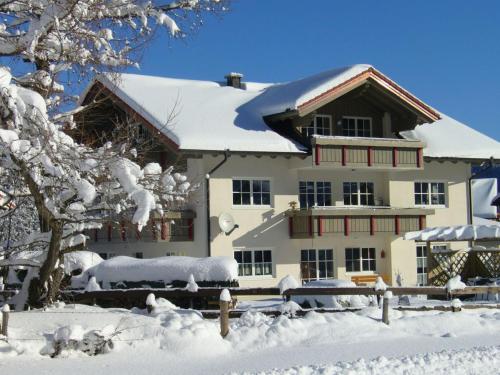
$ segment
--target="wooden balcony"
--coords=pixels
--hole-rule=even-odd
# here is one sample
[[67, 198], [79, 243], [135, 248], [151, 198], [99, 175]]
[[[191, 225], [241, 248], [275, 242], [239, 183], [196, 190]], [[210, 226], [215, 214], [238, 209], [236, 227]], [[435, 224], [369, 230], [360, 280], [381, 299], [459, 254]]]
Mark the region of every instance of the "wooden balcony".
[[363, 234], [373, 236], [379, 234], [401, 236], [407, 232], [425, 229], [426, 225], [426, 216], [434, 213], [434, 209], [415, 208], [369, 207], [323, 207], [301, 210], [290, 210], [286, 212], [289, 219], [289, 230], [290, 238], [296, 239], [315, 238], [326, 236], [349, 236], [353, 234]]
[[101, 229], [89, 231], [86, 234], [92, 243], [109, 242], [115, 243], [120, 242], [185, 242], [194, 240], [194, 219], [196, 216], [193, 211], [173, 211], [165, 213], [162, 217], [155, 217], [151, 218], [147, 226], [143, 228], [139, 233], [137, 226], [128, 221], [112, 221], [105, 223]]
[[316, 137], [312, 138], [313, 155], [315, 166], [346, 168], [357, 168], [395, 170], [419, 170], [423, 169], [423, 150], [425, 143], [418, 141], [398, 139], [376, 138], [336, 137]]

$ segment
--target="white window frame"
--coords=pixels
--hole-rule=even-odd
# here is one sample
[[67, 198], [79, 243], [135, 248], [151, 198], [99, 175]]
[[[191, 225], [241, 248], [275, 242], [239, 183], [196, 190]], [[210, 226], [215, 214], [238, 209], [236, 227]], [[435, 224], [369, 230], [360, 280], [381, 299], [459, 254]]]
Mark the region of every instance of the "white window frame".
[[[377, 259], [377, 248], [369, 246], [354, 246], [352, 247], [346, 247], [344, 250], [345, 261], [345, 265], [346, 273], [351, 274], [372, 274], [377, 273], [378, 262]], [[351, 250], [358, 249], [359, 251], [359, 271], [355, 270], [347, 270], [347, 250]], [[364, 269], [363, 263], [366, 260], [370, 261], [373, 260], [375, 264], [374, 270], [368, 269]], [[363, 249], [368, 249], [368, 251], [373, 248], [374, 252], [374, 258], [369, 258], [371, 257], [365, 258], [363, 256]]]
[[[300, 180], [299, 183], [299, 204], [301, 209], [305, 209], [311, 207], [329, 207], [333, 205], [333, 184], [331, 181], [327, 181], [323, 180], [322, 181], [306, 180]], [[321, 194], [318, 194], [318, 183], [322, 183], [323, 184], [327, 183], [330, 184], [330, 204], [329, 206], [323, 205], [318, 205], [318, 196]], [[306, 190], [306, 193], [301, 193], [301, 183], [305, 183], [307, 187], [307, 184], [312, 183], [313, 185], [313, 204], [312, 206], [308, 206], [302, 207], [302, 205], [300, 205], [301, 195], [309, 195]], [[327, 196], [324, 192], [320, 195]]]
[[[355, 135], [350, 137], [360, 137], [369, 138], [373, 137], [373, 122], [371, 117], [351, 116], [343, 116], [341, 122], [341, 129], [343, 137], [344, 135], [344, 129], [343, 120], [345, 119], [349, 120], [350, 119], [355, 120], [355, 125], [354, 132], [355, 130]], [[368, 120], [369, 122], [369, 133], [371, 133], [367, 136], [365, 135], [359, 136], [360, 130], [358, 124], [358, 120]]]
[[[324, 280], [335, 279], [336, 270], [335, 267], [335, 253], [333, 248], [323, 248], [319, 249], [301, 249], [300, 256], [300, 262], [301, 280], [303, 283], [311, 281], [320, 280]], [[310, 263], [313, 261], [302, 261], [302, 251], [315, 251], [315, 260], [314, 260], [316, 272], [316, 278], [308, 278], [304, 279], [302, 276], [302, 263]], [[331, 262], [332, 266], [332, 277], [320, 277], [320, 263], [324, 263], [327, 264], [327, 262]], [[326, 260], [320, 261], [319, 256], [320, 251], [331, 251], [332, 256], [332, 260]]]
[[[428, 253], [424, 256], [418, 256], [418, 248], [423, 248], [427, 253], [427, 248], [426, 244], [422, 243], [416, 243], [416, 261], [417, 267], [416, 272], [417, 270], [417, 286], [424, 286], [428, 285], [428, 281], [427, 277], [428, 273], [428, 262], [427, 264]], [[432, 251], [440, 247], [442, 250], [449, 250], [449, 244], [445, 243], [439, 243], [431, 246]], [[426, 272], [420, 273], [418, 271], [418, 262], [419, 258], [423, 260], [425, 264], [424, 271]], [[450, 268], [449, 271], [453, 273], [453, 263], [449, 263]], [[424, 279], [424, 283], [419, 283], [419, 275]]]
[[[247, 280], [254, 279], [263, 279], [274, 278], [275, 263], [274, 258], [274, 249], [269, 247], [263, 248], [250, 248], [252, 249], [244, 248], [233, 248], [233, 257], [235, 260], [235, 252], [251, 252], [251, 263], [242, 263], [245, 264], [251, 264], [252, 274], [250, 275], [238, 275], [239, 278]], [[260, 251], [269, 251], [271, 255], [271, 262], [260, 262], [263, 264], [267, 263], [271, 263], [271, 274], [256, 275], [256, 269], [255, 252]], [[238, 264], [238, 270], [239, 268], [239, 263]]]
[[[319, 118], [328, 119], [329, 125], [329, 134], [320, 134], [323, 135], [328, 136], [332, 136], [333, 134], [333, 119], [332, 115], [322, 114], [315, 114], [316, 115], [313, 115], [312, 123], [312, 127], [310, 123], [306, 126], [303, 126], [302, 129], [312, 129], [312, 133], [308, 135], [308, 136], [319, 135], [318, 132], [317, 119]], [[306, 131], [306, 133], [310, 132]], [[307, 134], [305, 134], [306, 137], [307, 135]]]
[[[417, 181], [413, 181], [413, 202], [415, 207], [425, 207], [442, 208], [446, 208], [448, 203], [448, 185], [447, 181], [439, 180], [419, 180]], [[431, 185], [434, 184], [443, 184], [443, 193], [437, 193], [444, 196], [444, 204], [432, 204], [432, 200]], [[428, 204], [416, 204], [416, 197], [417, 194], [416, 190], [416, 183], [421, 184], [426, 184], [428, 189], [426, 194], [428, 200]], [[418, 193], [420, 196], [423, 193]]]
[[[417, 244], [416, 249], [416, 259], [417, 269], [416, 267], [417, 275], [417, 286], [424, 286], [428, 284], [427, 276], [428, 272], [427, 256], [426, 251], [427, 253], [427, 247], [425, 244], [421, 245], [422, 244]], [[419, 259], [423, 261], [424, 266], [422, 268], [424, 272], [418, 272], [419, 270]], [[418, 254], [419, 248], [423, 248], [423, 254], [425, 254], [425, 256], [419, 256]], [[419, 275], [422, 279], [422, 282], [419, 282]]]
[[[375, 206], [375, 183], [370, 181], [343, 181], [342, 184], [342, 201], [344, 205], [345, 206], [352, 207], [352, 206], [356, 207], [360, 206], [361, 207], [371, 207]], [[361, 192], [360, 188], [362, 183], [371, 184], [372, 184], [373, 188], [373, 205], [369, 204], [365, 205], [361, 203], [361, 195], [369, 197], [370, 195], [371, 194], [361, 193]], [[356, 184], [356, 192], [354, 193], [350, 192], [349, 194], [350, 196], [355, 195], [357, 198], [357, 204], [346, 204], [345, 201], [345, 197], [346, 193], [344, 190], [344, 183], [351, 184]], [[369, 200], [369, 198], [366, 199]]]
[[[273, 182], [271, 178], [267, 177], [232, 177], [231, 182], [231, 198], [232, 208], [236, 209], [241, 208], [268, 208], [272, 207], [272, 200], [273, 196], [272, 191], [272, 186]], [[248, 180], [250, 183], [250, 204], [234, 204], [234, 180], [241, 181]], [[254, 204], [253, 187], [253, 181], [267, 181], [269, 184], [269, 204]]]

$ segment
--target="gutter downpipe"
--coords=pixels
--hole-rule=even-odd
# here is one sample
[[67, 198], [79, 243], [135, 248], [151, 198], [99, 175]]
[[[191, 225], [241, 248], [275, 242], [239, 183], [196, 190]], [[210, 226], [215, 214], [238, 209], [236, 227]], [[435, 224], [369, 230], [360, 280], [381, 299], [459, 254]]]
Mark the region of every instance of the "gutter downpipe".
[[210, 212], [210, 189], [209, 184], [211, 175], [216, 171], [224, 164], [225, 164], [228, 159], [230, 155], [230, 150], [226, 149], [224, 152], [224, 159], [220, 162], [206, 174], [206, 203], [207, 237], [207, 256], [210, 257], [211, 255], [211, 233]]

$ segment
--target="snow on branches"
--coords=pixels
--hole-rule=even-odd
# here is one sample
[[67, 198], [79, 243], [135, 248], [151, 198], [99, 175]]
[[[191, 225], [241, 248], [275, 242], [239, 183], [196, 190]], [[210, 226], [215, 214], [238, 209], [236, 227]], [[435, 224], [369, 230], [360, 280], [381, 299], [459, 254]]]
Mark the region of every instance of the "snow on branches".
[[228, 0], [193, 0], [163, 1], [109, 0], [10, 0], [0, 2], [0, 56], [16, 56], [36, 65], [36, 71], [29, 73], [18, 79], [23, 86], [32, 88], [46, 97], [56, 92], [62, 92], [64, 87], [56, 81], [56, 76], [65, 71], [82, 75], [97, 70], [104, 65], [109, 68], [136, 65], [138, 56], [134, 54], [157, 29], [165, 28], [172, 37], [182, 37], [202, 24], [202, 15], [206, 13], [220, 13], [227, 9]]

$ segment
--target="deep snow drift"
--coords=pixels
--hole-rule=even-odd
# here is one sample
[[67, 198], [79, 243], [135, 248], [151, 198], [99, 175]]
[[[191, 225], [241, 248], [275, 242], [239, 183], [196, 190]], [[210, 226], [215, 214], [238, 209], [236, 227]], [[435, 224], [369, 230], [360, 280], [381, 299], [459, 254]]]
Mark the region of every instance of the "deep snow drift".
[[[356, 312], [344, 312], [325, 314], [310, 312], [303, 318], [294, 319], [284, 316], [270, 318], [257, 311], [249, 311], [239, 319], [231, 319], [229, 335], [224, 339], [219, 335], [219, 321], [203, 319], [197, 311], [178, 309], [166, 300], [157, 299], [151, 315], [144, 310], [105, 309], [79, 305], [59, 305], [44, 311], [34, 311], [11, 314], [8, 343], [0, 341], [0, 359], [4, 373], [26, 374], [39, 373], [63, 374], [78, 368], [78, 374], [95, 374], [105, 372], [110, 375], [127, 373], [144, 374], [198, 374], [257, 373], [261, 371], [271, 374], [335, 374], [348, 372], [354, 374], [383, 373], [415, 373], [444, 373], [444, 369], [452, 369], [457, 373], [489, 373], [498, 367], [498, 347], [500, 343], [500, 312], [496, 309], [463, 310], [458, 313], [444, 312], [390, 311], [391, 324], [387, 326], [380, 322], [381, 310], [375, 307]], [[114, 348], [110, 353], [91, 357], [79, 352], [64, 352], [62, 358], [52, 359], [40, 353], [49, 353], [56, 332], [86, 334], [93, 329], [113, 337]], [[425, 354], [444, 351], [437, 354]]]

